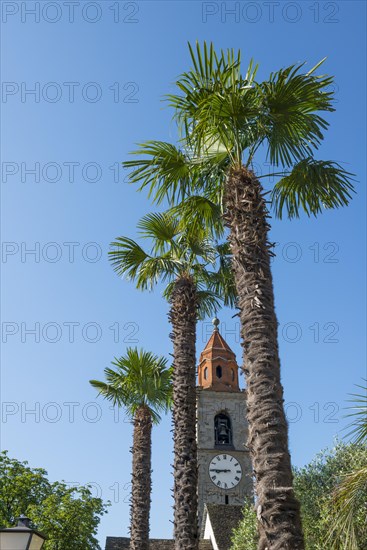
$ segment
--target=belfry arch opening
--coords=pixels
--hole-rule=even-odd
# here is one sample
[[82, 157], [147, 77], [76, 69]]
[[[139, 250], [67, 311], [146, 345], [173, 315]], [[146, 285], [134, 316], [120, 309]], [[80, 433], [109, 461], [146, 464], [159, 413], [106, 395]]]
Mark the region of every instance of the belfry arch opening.
[[215, 447], [231, 446], [233, 445], [233, 441], [232, 426], [230, 418], [226, 413], [222, 412], [215, 416], [214, 424]]

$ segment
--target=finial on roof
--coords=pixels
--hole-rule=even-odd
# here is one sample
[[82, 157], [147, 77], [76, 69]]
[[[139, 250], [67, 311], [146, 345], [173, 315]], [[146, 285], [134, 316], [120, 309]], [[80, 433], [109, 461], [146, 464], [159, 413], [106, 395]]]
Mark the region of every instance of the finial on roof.
[[220, 323], [219, 319], [216, 316], [212, 321], [212, 322], [214, 326], [214, 330], [217, 331], [219, 330], [218, 327]]

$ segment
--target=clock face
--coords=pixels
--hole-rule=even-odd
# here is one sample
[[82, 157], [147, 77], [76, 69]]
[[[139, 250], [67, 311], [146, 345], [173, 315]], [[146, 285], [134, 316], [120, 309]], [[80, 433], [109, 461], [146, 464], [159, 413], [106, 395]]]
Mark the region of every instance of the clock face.
[[209, 465], [209, 474], [212, 482], [218, 487], [222, 489], [230, 489], [236, 486], [240, 482], [242, 475], [242, 469], [240, 464], [236, 458], [228, 454], [219, 454], [212, 459]]

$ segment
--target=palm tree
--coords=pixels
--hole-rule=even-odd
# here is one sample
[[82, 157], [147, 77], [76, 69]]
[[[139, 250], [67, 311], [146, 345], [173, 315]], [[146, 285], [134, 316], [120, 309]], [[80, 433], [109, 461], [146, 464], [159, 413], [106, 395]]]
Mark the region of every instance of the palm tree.
[[[151, 249], [149, 253], [143, 250], [137, 242], [125, 237], [119, 237], [112, 245], [110, 256], [115, 271], [121, 276], [125, 275], [136, 282], [137, 289], [150, 289], [159, 281], [167, 284], [163, 294], [170, 304], [169, 319], [172, 326], [173, 356], [173, 411], [174, 433], [174, 526], [176, 550], [196, 550], [198, 546], [197, 503], [197, 457], [196, 434], [196, 326], [198, 317], [212, 314], [219, 305], [222, 297], [225, 304], [233, 305], [233, 288], [227, 244], [215, 246], [203, 233], [196, 236], [188, 236], [187, 231], [182, 231], [179, 221], [171, 212], [146, 215], [138, 224], [143, 236], [151, 240]], [[210, 271], [208, 266], [216, 267], [219, 263], [217, 270]]]
[[116, 369], [106, 368], [105, 372], [106, 382], [91, 380], [92, 386], [99, 390], [100, 394], [117, 406], [124, 408], [133, 421], [134, 428], [132, 453], [133, 457], [132, 474], [131, 523], [131, 533], [130, 546], [131, 550], [149, 550], [149, 529], [151, 482], [151, 439], [152, 425], [160, 423], [160, 411], [166, 411], [171, 407], [172, 395], [171, 370], [166, 368], [167, 364], [166, 359], [145, 351], [134, 348], [128, 348], [125, 355], [112, 362]]
[[260, 179], [251, 168], [255, 154], [262, 149], [275, 170], [267, 176], [280, 176], [269, 199], [277, 217], [281, 218], [285, 209], [289, 218], [298, 217], [302, 208], [309, 216], [319, 214], [323, 210], [347, 205], [353, 190], [351, 175], [336, 162], [316, 160], [314, 156], [329, 122], [320, 116], [320, 111], [332, 111], [331, 77], [314, 75], [320, 63], [306, 73], [301, 72], [302, 65], [291, 66], [272, 73], [267, 81], [257, 83], [255, 79], [257, 68], [251, 60], [245, 75], [241, 75], [241, 56], [232, 50], [219, 54], [205, 44], [202, 50], [198, 44], [196, 51], [189, 45], [193, 68], [178, 79], [179, 93], [169, 96], [169, 103], [174, 107], [182, 136], [179, 148], [163, 142], [151, 141], [142, 144], [134, 153], [147, 158], [124, 162], [125, 167], [132, 168], [130, 180], [147, 186], [156, 203], [167, 198], [181, 210], [183, 219], [191, 226], [192, 219], [199, 220], [192, 207], [197, 200], [206, 214], [202, 222], [214, 220], [218, 209], [222, 212], [222, 221], [228, 229], [240, 318], [244, 353], [243, 366], [247, 384], [247, 412], [249, 427], [249, 444], [255, 476], [260, 539], [259, 550], [278, 548], [296, 550], [304, 548], [299, 506], [292, 487], [293, 481], [288, 443], [288, 430], [283, 403], [273, 286], [270, 262], [272, 245], [269, 241], [269, 211]]

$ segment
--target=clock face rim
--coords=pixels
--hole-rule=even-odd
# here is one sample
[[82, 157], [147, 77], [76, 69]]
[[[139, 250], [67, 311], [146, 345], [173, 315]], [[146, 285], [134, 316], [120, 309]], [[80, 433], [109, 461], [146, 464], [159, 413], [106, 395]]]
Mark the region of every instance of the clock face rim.
[[[218, 489], [225, 491], [234, 489], [241, 481], [243, 473], [243, 470], [239, 460], [236, 457], [229, 453], [221, 453], [214, 455], [211, 459], [209, 463], [208, 470], [208, 474], [211, 481]], [[239, 468], [241, 472], [240, 474], [236, 474], [239, 476], [239, 480], [233, 480], [234, 484], [230, 487], [224, 487], [218, 486], [216, 482], [212, 479], [212, 476], [210, 472], [210, 467], [211, 469], [213, 460], [218, 459], [218, 457], [222, 457], [224, 456], [229, 457], [229, 459], [233, 458], [237, 462], [238, 466], [236, 466], [236, 468], [240, 467]]]

